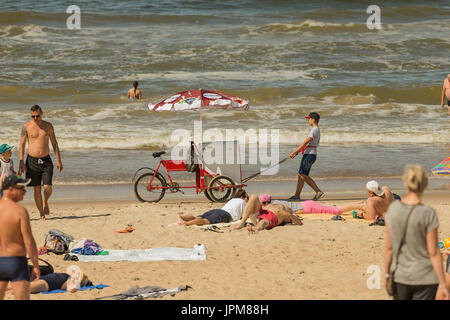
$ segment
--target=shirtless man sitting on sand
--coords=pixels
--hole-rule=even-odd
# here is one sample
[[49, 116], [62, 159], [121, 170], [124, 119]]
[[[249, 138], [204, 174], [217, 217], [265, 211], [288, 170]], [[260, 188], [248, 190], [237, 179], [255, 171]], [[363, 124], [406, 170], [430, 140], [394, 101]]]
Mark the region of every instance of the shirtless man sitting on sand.
[[380, 216], [384, 218], [389, 206], [395, 199], [394, 195], [388, 186], [384, 186], [380, 187], [379, 183], [373, 180], [366, 183], [366, 190], [368, 194], [368, 198], [365, 204], [363, 203], [358, 209], [363, 211], [357, 215], [367, 220], [376, 220]]
[[254, 227], [249, 224], [247, 226], [247, 230], [252, 231], [260, 231], [266, 229], [271, 229], [276, 226], [291, 223], [291, 224], [302, 225], [303, 223], [299, 217], [293, 213], [289, 207], [281, 204], [272, 204], [265, 200], [264, 195], [263, 195], [258, 198], [256, 195], [252, 195], [249, 200], [245, 208], [241, 222], [236, 228], [237, 229], [243, 228], [247, 219], [250, 218], [254, 226]]
[[29, 300], [30, 296], [30, 277], [26, 255], [28, 254], [33, 265], [32, 274], [38, 280], [40, 275], [38, 260], [38, 250], [31, 229], [29, 216], [27, 210], [16, 202], [22, 201], [26, 191], [25, 186], [28, 181], [14, 175], [10, 175], [4, 179], [2, 187], [3, 191], [3, 195], [0, 201], [0, 300], [4, 299], [6, 289], [10, 281], [15, 299], [20, 300]]
[[[18, 174], [20, 175], [26, 171], [26, 177], [31, 179], [29, 186], [34, 187], [34, 200], [39, 211], [41, 220], [45, 220], [45, 216], [50, 213], [48, 202], [52, 192], [53, 163], [50, 155], [49, 140], [51, 141], [57, 160], [57, 169], [61, 172], [63, 168], [61, 160], [60, 153], [53, 126], [50, 122], [42, 120], [43, 114], [41, 107], [37, 105], [33, 105], [30, 110], [32, 120], [25, 123], [22, 129], [20, 140], [19, 155], [20, 165]], [[24, 161], [24, 153], [27, 140], [28, 140], [28, 147], [26, 163]], [[42, 183], [44, 188], [44, 201], [42, 198], [41, 187]]]

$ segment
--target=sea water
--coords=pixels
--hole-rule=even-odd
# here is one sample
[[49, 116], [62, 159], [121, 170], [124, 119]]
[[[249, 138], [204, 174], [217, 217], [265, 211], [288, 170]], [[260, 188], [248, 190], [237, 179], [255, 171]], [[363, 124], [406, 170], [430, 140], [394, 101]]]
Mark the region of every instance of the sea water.
[[[310, 129], [303, 116], [312, 111], [320, 113], [321, 142], [311, 175], [321, 183], [372, 178], [380, 180], [399, 179], [405, 163], [419, 163], [429, 170], [449, 155], [450, 126], [446, 110], [439, 107], [443, 80], [450, 71], [449, 6], [448, 1], [394, 1], [380, 5], [382, 30], [371, 30], [366, 27], [368, 1], [323, 1], [317, 3], [241, 0], [231, 2], [215, 1], [76, 1], [81, 11], [81, 30], [67, 30], [67, 4], [63, 1], [38, 1], [0, 2], [0, 142], [15, 145], [12, 157], [18, 168], [18, 145], [22, 125], [30, 119], [29, 108], [37, 103], [44, 109], [44, 119], [53, 123], [65, 170], [54, 175], [55, 185], [106, 185], [129, 184], [134, 173], [140, 167], [157, 165], [151, 155], [155, 151], [165, 150], [169, 153], [178, 142], [173, 137], [175, 130], [184, 129], [194, 133], [194, 122], [201, 119], [203, 130], [217, 130], [223, 134], [228, 130], [273, 130], [278, 132], [278, 159], [284, 158], [302, 142]], [[223, 91], [249, 100], [250, 110], [214, 110], [153, 113], [145, 107], [149, 102], [156, 103], [179, 91], [199, 88]], [[275, 175], [261, 175], [248, 183], [287, 181], [294, 184], [300, 160], [299, 156], [280, 165]], [[143, 101], [129, 102], [125, 94], [136, 79], [144, 97]], [[243, 178], [259, 171], [263, 164], [243, 163], [242, 168]], [[260, 148], [244, 140], [240, 142], [247, 156]], [[193, 183], [193, 177], [183, 172], [178, 178]], [[442, 187], [441, 179], [431, 186]]]

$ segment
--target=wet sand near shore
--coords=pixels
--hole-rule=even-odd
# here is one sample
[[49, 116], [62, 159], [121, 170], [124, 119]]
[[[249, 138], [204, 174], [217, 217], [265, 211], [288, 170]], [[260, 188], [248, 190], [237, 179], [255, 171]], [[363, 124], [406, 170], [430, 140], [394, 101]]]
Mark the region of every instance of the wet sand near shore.
[[[56, 184], [53, 188], [53, 193], [51, 197], [51, 202], [65, 202], [132, 201], [137, 201], [133, 191], [133, 186], [130, 182], [129, 184], [110, 184], [62, 185]], [[364, 178], [340, 179], [318, 179], [314, 178], [319, 187], [326, 193], [326, 198], [334, 199], [338, 199], [342, 197], [351, 197], [362, 198], [366, 196], [364, 189], [366, 182], [374, 178], [370, 177]], [[257, 179], [248, 181], [245, 189], [249, 193], [268, 193], [277, 198], [289, 198], [295, 190], [296, 186], [296, 180], [292, 179], [288, 180], [270, 181]], [[185, 194], [167, 192], [161, 201], [187, 201], [191, 199], [197, 201], [207, 201], [203, 193], [196, 194], [193, 189], [184, 189]], [[436, 178], [430, 177], [427, 192], [432, 193], [441, 193], [450, 192], [448, 179]], [[375, 178], [381, 185], [388, 185], [394, 193], [400, 194], [404, 193], [404, 189], [401, 178], [385, 178], [381, 179]], [[314, 192], [309, 186], [305, 185], [301, 196], [306, 200], [314, 198]], [[25, 203], [34, 203], [33, 192], [30, 187], [23, 201]], [[195, 177], [193, 174], [192, 180], [186, 181], [177, 181], [183, 186], [193, 185]]]

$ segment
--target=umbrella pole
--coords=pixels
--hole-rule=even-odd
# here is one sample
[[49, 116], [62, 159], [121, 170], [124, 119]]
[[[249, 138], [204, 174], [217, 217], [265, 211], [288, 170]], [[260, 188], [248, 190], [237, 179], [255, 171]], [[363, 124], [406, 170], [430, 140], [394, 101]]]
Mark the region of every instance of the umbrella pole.
[[203, 101], [202, 90], [201, 88], [199, 89], [200, 93], [200, 124], [201, 128], [200, 137], [200, 150], [202, 162], [203, 165], [203, 133], [202, 116], [202, 111]]

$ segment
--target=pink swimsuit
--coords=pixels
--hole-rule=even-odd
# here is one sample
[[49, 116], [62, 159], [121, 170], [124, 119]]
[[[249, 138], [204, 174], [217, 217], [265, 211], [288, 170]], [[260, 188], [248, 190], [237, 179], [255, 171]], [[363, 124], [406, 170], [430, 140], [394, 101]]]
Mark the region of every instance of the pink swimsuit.
[[340, 215], [342, 212], [341, 208], [333, 206], [328, 206], [320, 204], [318, 202], [311, 200], [306, 201], [302, 202], [303, 213], [325, 213], [329, 214]]

